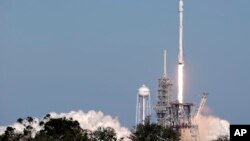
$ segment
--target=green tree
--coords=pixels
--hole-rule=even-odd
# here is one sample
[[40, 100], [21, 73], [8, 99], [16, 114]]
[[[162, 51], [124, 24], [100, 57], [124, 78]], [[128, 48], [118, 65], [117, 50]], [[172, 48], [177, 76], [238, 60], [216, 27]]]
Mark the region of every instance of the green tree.
[[19, 141], [21, 135], [19, 134], [17, 134], [13, 131], [15, 131], [15, 128], [11, 127], [7, 127], [4, 134], [0, 136], [0, 140], [3, 141]]
[[162, 126], [158, 125], [154, 123], [152, 123], [146, 122], [144, 126], [144, 124], [140, 124], [136, 126], [136, 127], [132, 132], [131, 136], [129, 138], [133, 141], [178, 141], [179, 136], [178, 132], [170, 128], [166, 128]]
[[[56, 118], [58, 119], [51, 118], [49, 114], [47, 114], [44, 118], [44, 120], [39, 122], [39, 126], [43, 128], [43, 129], [38, 132], [36, 132], [35, 128], [31, 125], [35, 122], [38, 122], [31, 117], [28, 117], [25, 119], [20, 118], [16, 121], [21, 124], [25, 127], [22, 133], [18, 134], [15, 132], [15, 128], [11, 127], [7, 127], [5, 133], [2, 135], [0, 135], [0, 141], [118, 141], [117, 138], [115, 130], [113, 128], [109, 127], [106, 128], [100, 127], [95, 131], [91, 131], [86, 129], [82, 129], [80, 126], [78, 121], [74, 121], [72, 118], [68, 119], [64, 118]], [[33, 134], [36, 133], [35, 138], [32, 138], [32, 134]], [[119, 141], [122, 141], [122, 139], [119, 139]]]
[[25, 119], [20, 118], [18, 119], [17, 120], [18, 123], [23, 125], [25, 127], [22, 134], [20, 134], [20, 139], [22, 139], [26, 141], [30, 141], [34, 140], [32, 138], [32, 133], [35, 133], [36, 132], [35, 129], [32, 124], [35, 122], [36, 122], [33, 117], [29, 116]]
[[94, 130], [93, 135], [92, 140], [95, 141], [117, 141], [116, 133], [114, 129], [110, 127], [105, 128], [101, 127], [100, 127], [95, 131]]
[[22, 118], [18, 118], [17, 121], [17, 123], [23, 124], [23, 120], [24, 121]]
[[54, 119], [53, 118], [44, 124], [44, 129], [42, 130], [36, 135], [35, 140], [38, 141], [50, 141], [54, 140], [61, 141], [81, 141], [83, 131], [77, 121], [69, 120], [65, 118], [62, 118]]

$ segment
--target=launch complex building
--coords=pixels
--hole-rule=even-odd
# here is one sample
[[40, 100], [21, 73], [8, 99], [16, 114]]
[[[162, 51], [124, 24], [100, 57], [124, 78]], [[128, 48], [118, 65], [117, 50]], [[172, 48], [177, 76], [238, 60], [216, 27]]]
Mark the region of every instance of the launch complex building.
[[[167, 75], [166, 58], [166, 49], [164, 52], [164, 68], [163, 75], [158, 80], [157, 99], [156, 104], [153, 108], [156, 114], [156, 123], [162, 126], [171, 128], [179, 132], [181, 136], [179, 140], [182, 141], [199, 141], [199, 134], [198, 125], [196, 124], [196, 120], [204, 106], [206, 101], [207, 94], [203, 95], [200, 103], [195, 113], [193, 109], [194, 104], [187, 102], [183, 102], [183, 72], [184, 66], [183, 43], [183, 16], [184, 8], [183, 10], [184, 3], [183, 5], [183, 0], [179, 0], [179, 43], [178, 66], [178, 91], [177, 100], [173, 100], [172, 95], [172, 90], [173, 84], [171, 80]], [[136, 114], [136, 124], [145, 123], [146, 117], [151, 115], [150, 96], [149, 89], [143, 85], [138, 92]]]

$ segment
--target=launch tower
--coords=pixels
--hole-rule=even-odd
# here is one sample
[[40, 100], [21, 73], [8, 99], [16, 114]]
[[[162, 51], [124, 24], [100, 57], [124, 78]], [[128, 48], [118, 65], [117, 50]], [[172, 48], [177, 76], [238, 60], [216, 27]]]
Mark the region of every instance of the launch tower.
[[172, 89], [172, 85], [173, 85], [171, 81], [168, 77], [167, 75], [166, 58], [166, 49], [164, 52], [164, 71], [162, 77], [158, 79], [158, 84], [157, 99], [157, 103], [154, 109], [156, 113], [157, 119], [157, 123], [160, 125], [166, 126], [170, 127], [171, 125], [171, 107], [172, 95], [171, 93]]
[[184, 8], [183, 10], [184, 3], [183, 5], [183, 0], [179, 0], [179, 43], [178, 66], [178, 91], [177, 100], [173, 102], [171, 92], [172, 84], [166, 73], [166, 51], [164, 54], [164, 73], [162, 77], [158, 80], [158, 84], [157, 103], [154, 109], [156, 112], [157, 119], [157, 123], [165, 127], [169, 127], [179, 132], [181, 136], [180, 141], [197, 141], [199, 140], [198, 131], [198, 126], [194, 124], [193, 119], [192, 109], [193, 105], [192, 103], [185, 103], [183, 100], [183, 81], [184, 68], [183, 37], [183, 14]]

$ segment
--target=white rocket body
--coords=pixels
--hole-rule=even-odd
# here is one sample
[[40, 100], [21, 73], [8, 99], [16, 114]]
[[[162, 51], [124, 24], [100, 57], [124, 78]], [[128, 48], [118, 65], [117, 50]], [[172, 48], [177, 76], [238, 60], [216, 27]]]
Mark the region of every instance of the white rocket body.
[[183, 7], [184, 5], [182, 0], [180, 0], [179, 3], [179, 48], [178, 63], [180, 64], [184, 64], [183, 48], [183, 11], [184, 11]]
[[184, 3], [183, 5], [183, 0], [179, 0], [179, 46], [178, 63], [178, 99], [179, 103], [183, 103], [183, 91], [184, 85], [183, 81], [184, 82], [183, 78], [184, 78], [183, 74], [184, 65], [183, 46], [183, 14], [184, 8], [183, 10]]

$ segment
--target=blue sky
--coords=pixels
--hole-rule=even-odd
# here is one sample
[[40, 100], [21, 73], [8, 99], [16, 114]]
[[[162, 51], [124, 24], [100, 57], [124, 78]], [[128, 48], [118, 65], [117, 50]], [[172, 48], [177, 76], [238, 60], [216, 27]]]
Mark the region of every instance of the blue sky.
[[[118, 1], [114, 0], [81, 0], [67, 1], [45, 0], [41, 1], [19, 0], [0, 1], [0, 125], [6, 125], [15, 122], [17, 118], [28, 116], [42, 117], [48, 112], [66, 112], [81, 109], [85, 111], [92, 110], [100, 110], [113, 116], [118, 116], [122, 124], [131, 128], [135, 121], [136, 90], [144, 83], [151, 89], [151, 98], [154, 105], [156, 97], [157, 78], [162, 75], [163, 68], [163, 50], [167, 48], [168, 62], [168, 73], [175, 85], [173, 95], [176, 95], [176, 81], [178, 45], [178, 0], [172, 0], [135, 0]], [[249, 10], [250, 0], [237, 1], [233, 0], [213, 0], [205, 1], [193, 0], [184, 2], [184, 45], [185, 67], [185, 77], [184, 100], [198, 103], [202, 92], [209, 92], [208, 103], [212, 114], [221, 117], [232, 123], [249, 123], [250, 116], [249, 109], [250, 105], [249, 100], [250, 68], [249, 61], [250, 45], [249, 40], [250, 26]]]

